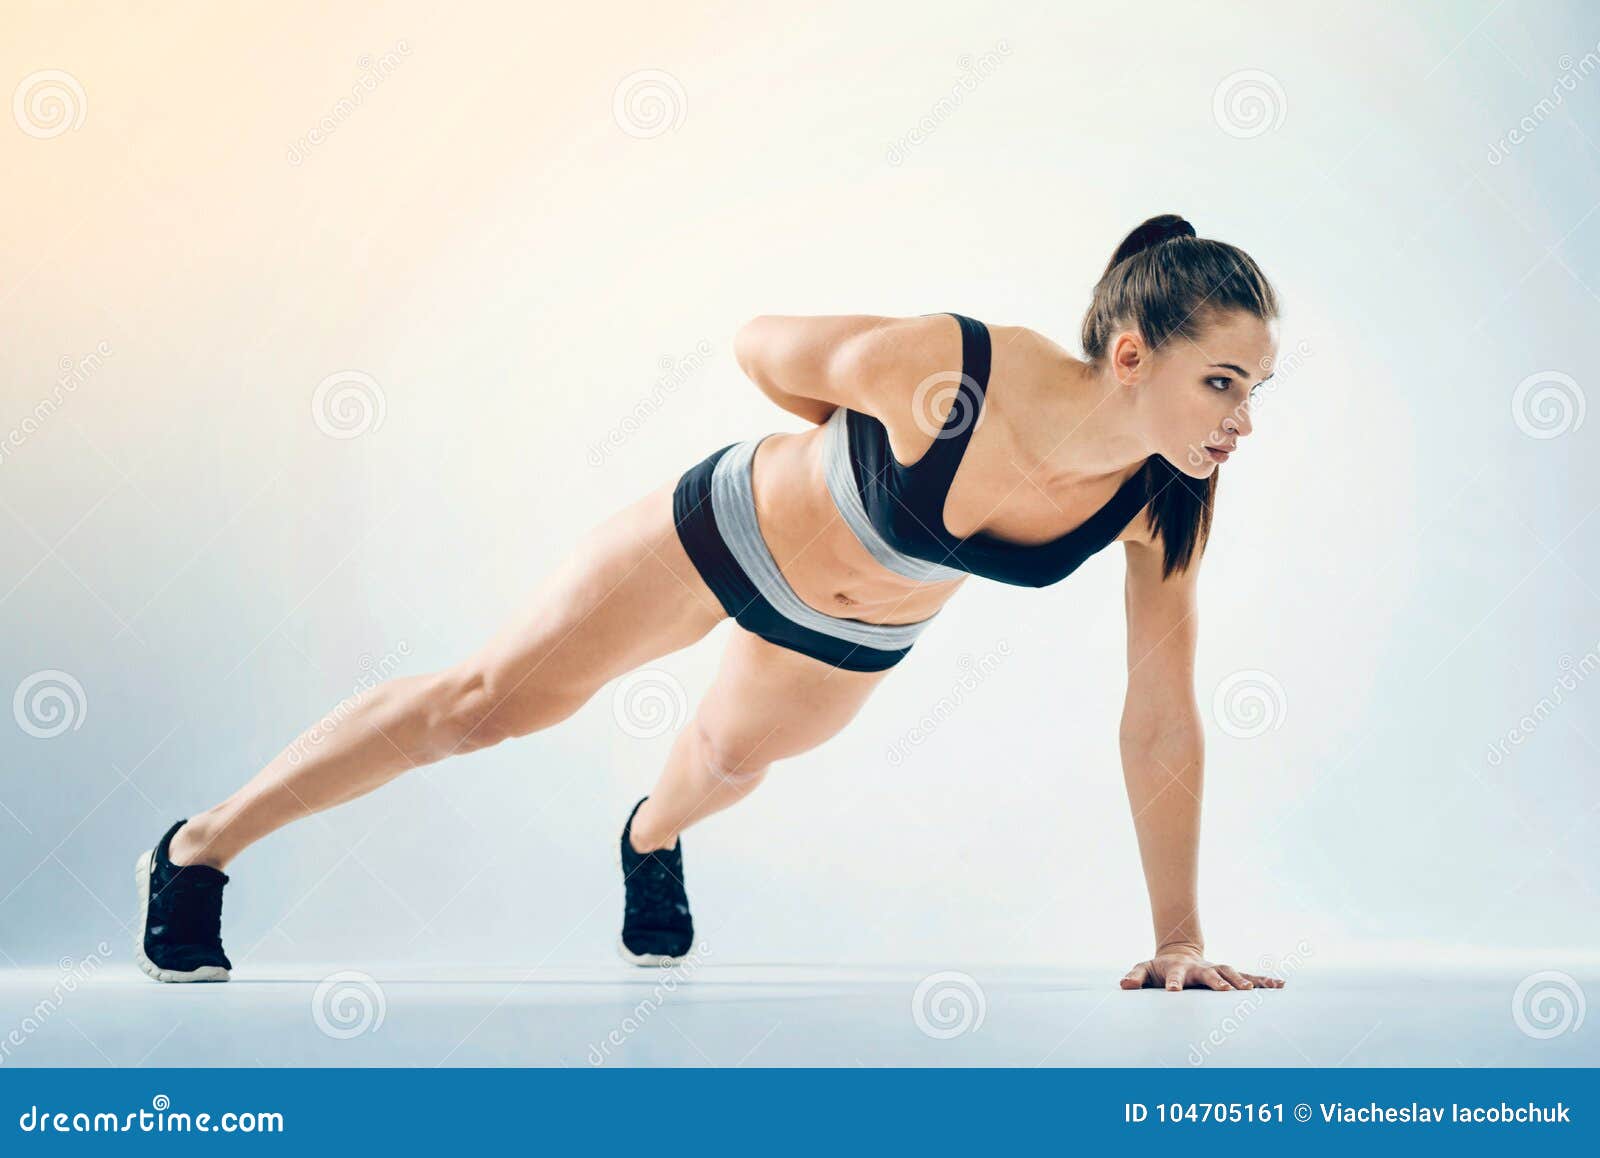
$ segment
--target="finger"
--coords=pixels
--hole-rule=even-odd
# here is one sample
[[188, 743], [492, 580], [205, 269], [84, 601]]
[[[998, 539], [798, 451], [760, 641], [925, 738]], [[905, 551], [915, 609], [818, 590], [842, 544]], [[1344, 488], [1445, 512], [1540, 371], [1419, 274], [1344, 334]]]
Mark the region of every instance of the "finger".
[[1269, 988], [1281, 988], [1283, 984], [1281, 980], [1267, 975], [1245, 974], [1245, 976], [1254, 982], [1259, 986]]
[[1179, 964], [1168, 969], [1166, 977], [1166, 987], [1168, 991], [1180, 991], [1184, 986], [1188, 969], [1187, 965]]
[[1145, 961], [1135, 966], [1122, 978], [1120, 984], [1123, 989], [1138, 989], [1145, 986], [1149, 975], [1149, 962]]
[[1200, 971], [1201, 978], [1204, 983], [1214, 990], [1232, 990], [1233, 986], [1223, 978], [1220, 975], [1215, 967], [1208, 967]]
[[1254, 983], [1249, 978], [1232, 967], [1227, 965], [1219, 965], [1216, 970], [1236, 988], [1242, 990], [1254, 988]]

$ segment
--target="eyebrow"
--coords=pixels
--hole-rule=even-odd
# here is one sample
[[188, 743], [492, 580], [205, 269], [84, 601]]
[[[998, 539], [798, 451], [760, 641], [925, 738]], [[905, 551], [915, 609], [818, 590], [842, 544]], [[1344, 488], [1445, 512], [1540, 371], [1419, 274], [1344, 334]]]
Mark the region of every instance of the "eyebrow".
[[[1248, 380], [1249, 374], [1241, 367], [1231, 363], [1211, 363], [1209, 366], [1228, 369]], [[1270, 374], [1262, 378], [1257, 384], [1264, 382], [1274, 376]]]

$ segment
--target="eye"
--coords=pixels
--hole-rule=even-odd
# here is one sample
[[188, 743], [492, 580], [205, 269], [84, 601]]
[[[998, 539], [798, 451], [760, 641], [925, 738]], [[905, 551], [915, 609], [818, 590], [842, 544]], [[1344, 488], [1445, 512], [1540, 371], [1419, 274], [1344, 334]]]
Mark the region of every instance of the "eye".
[[1233, 381], [1232, 377], [1224, 376], [1219, 376], [1206, 379], [1205, 382], [1219, 392], [1224, 392], [1231, 388]]

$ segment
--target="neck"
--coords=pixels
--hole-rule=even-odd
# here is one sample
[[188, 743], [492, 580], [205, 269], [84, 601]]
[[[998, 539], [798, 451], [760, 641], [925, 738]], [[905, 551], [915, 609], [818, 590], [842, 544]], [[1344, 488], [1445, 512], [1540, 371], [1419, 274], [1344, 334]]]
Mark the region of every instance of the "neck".
[[1042, 457], [1034, 473], [1039, 481], [1066, 484], [1097, 481], [1115, 476], [1130, 477], [1154, 451], [1146, 441], [1135, 407], [1135, 393], [1119, 383], [1111, 372], [1074, 360], [1070, 369], [1044, 392], [1044, 412], [1039, 429], [1048, 432], [1049, 443], [1041, 448]]

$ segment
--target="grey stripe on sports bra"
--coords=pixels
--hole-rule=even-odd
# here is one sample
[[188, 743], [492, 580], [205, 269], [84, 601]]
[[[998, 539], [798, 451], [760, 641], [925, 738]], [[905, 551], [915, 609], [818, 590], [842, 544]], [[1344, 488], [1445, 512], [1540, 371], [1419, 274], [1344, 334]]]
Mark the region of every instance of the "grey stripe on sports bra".
[[828, 488], [840, 515], [860, 543], [880, 565], [899, 575], [920, 582], [933, 582], [964, 578], [966, 572], [904, 554], [885, 541], [872, 523], [865, 509], [855, 478], [850, 456], [846, 407], [836, 409], [827, 421], [823, 449], [824, 470]]
[[909, 624], [877, 624], [826, 615], [803, 602], [787, 582], [760, 533], [753, 495], [753, 458], [761, 439], [754, 439], [733, 446], [718, 461], [712, 473], [711, 488], [712, 509], [717, 528], [732, 555], [763, 597], [784, 617], [805, 628], [852, 643], [881, 650], [897, 650], [911, 646], [933, 617]]

